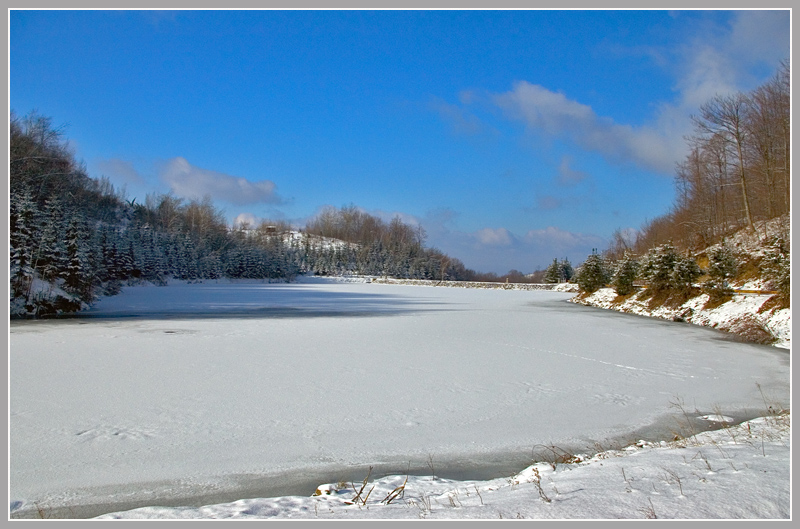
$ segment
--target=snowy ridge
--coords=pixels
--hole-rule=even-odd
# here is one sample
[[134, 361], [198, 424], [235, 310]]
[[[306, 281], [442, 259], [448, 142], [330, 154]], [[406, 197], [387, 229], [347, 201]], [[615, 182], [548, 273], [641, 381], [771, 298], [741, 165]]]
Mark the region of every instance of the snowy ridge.
[[[250, 499], [199, 507], [148, 507], [103, 515], [96, 519], [261, 519], [265, 518], [334, 519], [493, 519], [505, 518], [562, 519], [634, 519], [638, 518], [731, 519], [749, 518], [772, 519], [790, 519], [790, 414], [777, 413], [733, 426], [727, 424], [721, 429], [667, 442], [653, 443], [642, 441], [620, 449], [604, 450], [592, 456], [551, 452], [557, 456], [530, 466], [512, 477], [483, 481], [456, 481], [427, 476], [388, 476], [371, 482], [323, 484], [310, 497], [292, 496]], [[708, 420], [721, 421], [724, 417], [710, 416]]]

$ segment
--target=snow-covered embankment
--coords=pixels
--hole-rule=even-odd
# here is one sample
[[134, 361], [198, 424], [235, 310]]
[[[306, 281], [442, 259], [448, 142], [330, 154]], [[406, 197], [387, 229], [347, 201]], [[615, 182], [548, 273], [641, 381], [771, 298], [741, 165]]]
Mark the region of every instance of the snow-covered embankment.
[[[726, 331], [742, 336], [755, 335], [770, 339], [770, 334], [773, 338], [772, 345], [788, 349], [791, 347], [791, 308], [769, 308], [767, 302], [772, 298], [768, 295], [744, 293], [737, 293], [728, 301], [719, 305], [709, 304], [709, 295], [704, 293], [690, 299], [678, 306], [651, 305], [643, 292], [627, 297], [618, 296], [613, 288], [603, 288], [591, 294], [577, 296], [571, 300], [575, 303], [675, 321], [682, 321]], [[753, 288], [759, 285], [747, 285]]]

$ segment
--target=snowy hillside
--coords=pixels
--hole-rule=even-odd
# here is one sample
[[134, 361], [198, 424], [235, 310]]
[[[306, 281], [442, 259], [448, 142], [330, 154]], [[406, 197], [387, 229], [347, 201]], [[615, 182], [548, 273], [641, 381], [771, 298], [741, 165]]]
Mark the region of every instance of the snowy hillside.
[[[789, 349], [791, 345], [791, 310], [787, 302], [774, 293], [776, 287], [775, 280], [765, 273], [771, 249], [769, 242], [781, 237], [788, 241], [789, 218], [785, 216], [765, 223], [758, 223], [755, 234], [744, 229], [730, 237], [725, 243], [739, 260], [738, 273], [728, 281], [734, 293], [722, 299], [714, 299], [698, 287], [694, 289], [695, 294], [679, 304], [651, 295], [645, 290], [626, 296], [618, 296], [613, 288], [602, 288], [590, 294], [582, 294], [572, 299], [575, 303], [675, 321], [683, 321], [733, 333], [748, 341], [773, 345]], [[722, 245], [717, 244], [696, 255], [697, 260], [705, 266], [710, 255]]]
[[676, 307], [658, 306], [650, 306], [648, 298], [641, 299], [635, 295], [631, 297], [619, 297], [612, 288], [603, 288], [587, 296], [577, 296], [571, 300], [580, 304], [676, 321], [681, 321], [714, 328], [740, 335], [753, 341], [762, 341], [787, 349], [791, 349], [791, 309], [763, 309], [771, 296], [755, 294], [736, 294], [731, 300], [716, 307], [705, 308], [709, 301], [709, 294], [701, 294]]

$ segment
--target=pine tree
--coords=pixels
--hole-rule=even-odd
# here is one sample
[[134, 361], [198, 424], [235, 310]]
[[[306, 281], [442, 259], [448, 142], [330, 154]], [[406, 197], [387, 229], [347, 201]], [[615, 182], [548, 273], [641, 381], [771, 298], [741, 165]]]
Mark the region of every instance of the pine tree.
[[561, 269], [558, 262], [557, 258], [554, 258], [552, 263], [545, 271], [544, 279], [545, 283], [551, 283], [549, 284], [558, 283], [561, 281]]
[[670, 277], [670, 287], [682, 293], [688, 293], [691, 289], [695, 281], [702, 275], [702, 271], [694, 259], [690, 257], [679, 256], [675, 263], [673, 270]]
[[566, 257], [559, 264], [559, 268], [560, 280], [564, 282], [569, 282], [574, 276], [574, 270], [570, 262]]
[[74, 213], [70, 218], [66, 235], [66, 249], [67, 267], [64, 286], [66, 290], [76, 295], [83, 301], [92, 301], [92, 285], [93, 281], [89, 264], [86, 246], [87, 236], [83, 220], [79, 213]]
[[791, 282], [790, 275], [790, 243], [788, 238], [776, 237], [771, 242], [767, 250], [764, 261], [764, 269], [774, 286], [787, 301], [790, 296], [790, 286]]
[[64, 243], [65, 231], [63, 210], [60, 200], [54, 195], [46, 200], [42, 223], [42, 227], [39, 245], [35, 262], [35, 266], [40, 272], [43, 279], [47, 281], [54, 281], [64, 276], [66, 267], [65, 256], [65, 247]]
[[734, 255], [729, 246], [724, 242], [717, 246], [709, 253], [709, 267], [707, 271], [709, 278], [703, 283], [703, 290], [707, 292], [712, 298], [718, 299], [733, 294], [733, 290], [728, 284], [728, 279], [734, 277], [737, 271], [738, 266]]
[[30, 189], [26, 186], [21, 193], [14, 194], [11, 198], [10, 225], [10, 242], [11, 290], [12, 298], [23, 295], [27, 298], [33, 277], [34, 255], [36, 245], [35, 241], [38, 231], [39, 214], [37, 206], [33, 199]]
[[594, 249], [592, 254], [588, 256], [586, 260], [580, 268], [575, 276], [576, 281], [583, 292], [592, 293], [606, 285], [609, 281], [610, 275], [602, 258]]
[[618, 264], [612, 281], [612, 285], [618, 295], [627, 295], [633, 292], [634, 288], [633, 284], [639, 272], [639, 263], [629, 252], [625, 252], [622, 259]]
[[657, 291], [671, 288], [673, 280], [673, 272], [680, 257], [673, 246], [668, 243], [649, 250], [642, 263], [640, 271], [642, 277], [648, 284], [648, 288]]

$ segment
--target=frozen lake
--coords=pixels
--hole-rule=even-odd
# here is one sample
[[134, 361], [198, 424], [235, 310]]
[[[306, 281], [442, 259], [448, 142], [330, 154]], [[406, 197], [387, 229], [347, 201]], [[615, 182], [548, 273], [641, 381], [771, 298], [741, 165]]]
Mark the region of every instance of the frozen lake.
[[789, 408], [789, 351], [735, 342], [712, 330], [568, 304], [571, 294], [543, 291], [510, 291], [326, 282], [286, 284], [239, 283], [134, 287], [99, 303], [86, 319], [10, 323], [10, 500], [71, 507], [73, 514], [88, 515], [140, 505], [186, 505], [290, 494], [311, 494], [317, 484], [365, 477], [368, 465], [376, 465], [375, 473], [427, 473], [431, 462], [438, 476], [475, 479], [510, 475], [527, 465], [540, 444], [574, 449], [665, 436], [679, 429], [677, 401], [691, 417], [719, 411], [738, 420], [761, 415], [766, 407], [761, 394]]

